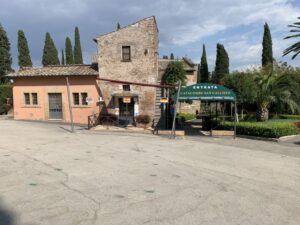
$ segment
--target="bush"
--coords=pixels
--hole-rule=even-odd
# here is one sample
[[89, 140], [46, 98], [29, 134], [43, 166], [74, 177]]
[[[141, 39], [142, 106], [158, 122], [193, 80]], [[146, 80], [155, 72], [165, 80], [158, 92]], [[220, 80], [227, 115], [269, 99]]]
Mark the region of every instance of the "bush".
[[150, 123], [151, 121], [151, 117], [148, 115], [140, 115], [136, 116], [136, 122], [140, 124], [144, 124], [145, 125]]
[[279, 119], [285, 119], [296, 120], [300, 120], [300, 115], [279, 115]]
[[0, 85], [0, 114], [8, 113], [7, 112], [7, 107], [6, 102], [7, 104], [7, 98], [12, 98], [12, 86], [10, 85]]
[[196, 119], [196, 115], [192, 113], [177, 113], [176, 117], [179, 121], [184, 122], [190, 120]]
[[[271, 123], [257, 122], [241, 122], [237, 123], [237, 134], [261, 137], [270, 138], [278, 138], [283, 136], [294, 135], [299, 134], [299, 130], [297, 128], [296, 124], [292, 122], [275, 122]], [[233, 130], [235, 125], [231, 122], [225, 122], [224, 124], [220, 124], [219, 128], [223, 129], [228, 130]]]

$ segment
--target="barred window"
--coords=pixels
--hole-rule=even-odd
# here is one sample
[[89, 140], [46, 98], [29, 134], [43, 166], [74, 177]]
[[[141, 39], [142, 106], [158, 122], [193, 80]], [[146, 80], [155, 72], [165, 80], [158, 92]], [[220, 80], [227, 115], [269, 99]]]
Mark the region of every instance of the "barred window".
[[38, 105], [38, 98], [37, 93], [31, 93], [32, 103], [34, 105]]
[[87, 99], [88, 95], [85, 91], [84, 93], [81, 93], [81, 104], [84, 105], [88, 105], [88, 103], [86, 101], [86, 97]]
[[30, 94], [28, 93], [24, 93], [24, 101], [25, 105], [30, 105]]
[[73, 105], [79, 105], [80, 103], [79, 97], [79, 93], [73, 93]]
[[127, 62], [131, 60], [131, 51], [130, 46], [122, 46], [122, 60]]

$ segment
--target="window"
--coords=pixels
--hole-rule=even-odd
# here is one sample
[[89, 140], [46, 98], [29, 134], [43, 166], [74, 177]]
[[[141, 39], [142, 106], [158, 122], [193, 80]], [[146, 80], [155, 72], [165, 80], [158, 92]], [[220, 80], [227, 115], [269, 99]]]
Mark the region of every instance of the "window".
[[123, 85], [123, 91], [130, 91], [130, 85]]
[[73, 105], [79, 105], [80, 103], [79, 97], [79, 93], [73, 93]]
[[24, 93], [24, 99], [25, 105], [30, 105], [30, 94], [28, 93]]
[[130, 61], [131, 59], [131, 51], [130, 46], [122, 46], [122, 60], [126, 62]]
[[38, 105], [38, 100], [37, 93], [31, 93], [32, 103], [32, 105]]
[[88, 97], [87, 93], [81, 93], [81, 104], [84, 105], [88, 105], [88, 103], [86, 101], [87, 96]]

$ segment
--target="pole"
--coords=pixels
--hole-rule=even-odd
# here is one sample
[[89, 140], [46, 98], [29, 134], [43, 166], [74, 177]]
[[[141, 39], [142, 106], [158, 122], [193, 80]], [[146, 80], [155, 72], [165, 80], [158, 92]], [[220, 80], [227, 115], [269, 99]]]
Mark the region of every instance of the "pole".
[[235, 100], [234, 106], [235, 110], [234, 108], [234, 116], [235, 114], [234, 119], [234, 139], [236, 139], [236, 130], [237, 116], [237, 103]]
[[68, 76], [66, 76], [67, 87], [68, 97], [69, 109], [71, 124], [71, 132], [74, 133], [74, 129], [73, 118], [72, 108], [71, 101], [71, 97], [69, 81]]
[[176, 127], [175, 129], [176, 123], [176, 117], [177, 111], [177, 107], [179, 100], [181, 85], [181, 79], [178, 84], [178, 90], [177, 97], [174, 110], [173, 121], [171, 136], [170, 138], [174, 138], [175, 140]]

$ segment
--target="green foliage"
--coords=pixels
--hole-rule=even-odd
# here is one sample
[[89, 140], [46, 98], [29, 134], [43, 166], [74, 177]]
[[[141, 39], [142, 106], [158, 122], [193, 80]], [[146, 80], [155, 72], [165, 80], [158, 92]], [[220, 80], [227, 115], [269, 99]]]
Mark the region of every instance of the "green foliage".
[[121, 26], [119, 22], [117, 24], [117, 30], [121, 29]]
[[0, 83], [4, 83], [5, 81], [5, 80], [4, 76], [13, 69], [11, 67], [12, 61], [12, 60], [10, 52], [10, 43], [5, 30], [4, 29], [0, 23]]
[[227, 53], [223, 45], [218, 43], [217, 46], [216, 64], [213, 78], [213, 82], [215, 83], [222, 84], [229, 73], [229, 58]]
[[74, 60], [72, 46], [71, 41], [69, 37], [67, 37], [65, 41], [65, 46], [66, 58], [66, 62], [67, 66], [69, 64], [74, 64]]
[[170, 55], [170, 59], [173, 60], [175, 59], [174, 54], [172, 52]]
[[18, 54], [19, 52], [18, 59], [18, 63], [20, 68], [25, 67], [32, 67], [32, 63], [30, 55], [30, 53], [26, 37], [25, 38], [25, 33], [21, 30], [19, 30], [18, 33]]
[[[278, 138], [284, 136], [295, 135], [299, 133], [299, 131], [295, 123], [293, 122], [275, 122], [271, 123], [259, 122], [240, 122], [238, 123], [237, 124], [237, 134], [261, 137], [270, 138]], [[221, 129], [229, 130], [233, 130], [234, 126], [233, 122], [225, 122], [219, 125], [220, 130]]]
[[53, 40], [52, 39], [50, 35], [51, 34], [47, 32], [45, 38], [45, 42], [43, 51], [43, 55], [42, 62], [43, 66], [53, 65], [57, 65], [60, 64], [58, 56], [58, 53]]
[[[286, 56], [288, 54], [293, 53], [292, 59], [295, 59], [300, 52], [300, 41], [298, 41], [290, 46], [286, 49], [284, 50], [283, 55], [284, 56]], [[284, 38], [285, 39], [296, 38], [300, 38], [300, 21], [298, 22], [296, 22], [291, 25], [287, 26], [293, 29], [290, 30], [290, 32], [293, 33], [293, 34]], [[300, 20], [300, 17], [297, 18]]]
[[61, 65], [65, 65], [65, 58], [64, 51], [62, 48], [61, 57]]
[[197, 84], [198, 83], [205, 83], [209, 82], [209, 74], [207, 60], [206, 56], [206, 52], [205, 45], [203, 45], [203, 50], [201, 60], [201, 62], [198, 68]]
[[268, 66], [272, 68], [273, 66], [273, 56], [272, 43], [272, 39], [269, 27], [267, 23], [265, 23], [264, 28], [264, 32], [262, 46], [263, 46], [262, 55], [262, 65], [263, 67]]
[[6, 102], [7, 104], [7, 98], [12, 98], [12, 86], [10, 85], [0, 85], [0, 114], [7, 113]]
[[300, 115], [280, 115], [278, 117], [281, 119], [298, 120], [300, 120]]
[[185, 70], [184, 69], [183, 64], [179, 61], [173, 61], [169, 63], [164, 75], [163, 79], [164, 83], [173, 85], [179, 82], [180, 79], [182, 83], [185, 83], [186, 79], [187, 79]]
[[82, 49], [81, 50], [80, 36], [78, 27], [76, 27], [75, 30], [75, 37], [74, 54], [74, 63], [77, 64], [83, 64]]
[[192, 113], [177, 113], [176, 118], [181, 121], [183, 122], [191, 120], [196, 119], [196, 115]]

